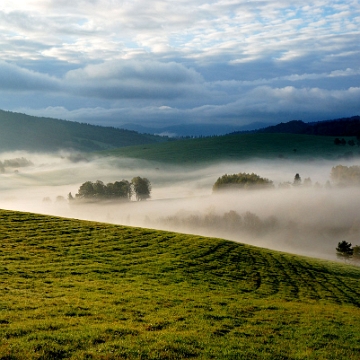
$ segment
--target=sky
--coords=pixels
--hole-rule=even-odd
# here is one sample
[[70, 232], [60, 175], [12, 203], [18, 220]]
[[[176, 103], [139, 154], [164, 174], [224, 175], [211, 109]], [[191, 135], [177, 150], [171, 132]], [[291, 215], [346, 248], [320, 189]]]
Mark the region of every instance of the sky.
[[2, 0], [0, 4], [0, 109], [114, 127], [133, 122], [147, 126], [167, 126], [175, 124], [220, 124], [243, 125], [258, 121], [272, 123], [294, 120], [315, 121], [360, 115], [360, 0], [262, 0], [258, 1], [234, 0], [36, 0]]

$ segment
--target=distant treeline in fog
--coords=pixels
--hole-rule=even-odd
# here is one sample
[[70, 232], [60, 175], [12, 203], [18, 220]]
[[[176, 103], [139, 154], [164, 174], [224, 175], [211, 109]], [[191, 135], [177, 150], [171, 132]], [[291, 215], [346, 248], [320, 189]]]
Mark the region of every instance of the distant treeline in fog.
[[279, 225], [279, 221], [275, 216], [271, 216], [264, 219], [249, 211], [241, 215], [231, 209], [230, 211], [220, 215], [210, 212], [207, 214], [191, 214], [187, 215], [177, 214], [177, 215], [160, 218], [158, 221], [163, 224], [173, 227], [179, 227], [189, 229], [194, 229], [205, 228], [209, 230], [232, 232], [247, 232], [253, 235], [261, 235], [276, 229]]
[[247, 234], [253, 237], [271, 236], [271, 234], [282, 232], [286, 233], [290, 241], [295, 239], [298, 235], [311, 238], [344, 239], [355, 242], [360, 242], [360, 221], [355, 221], [350, 225], [346, 224], [334, 225], [331, 222], [318, 224], [315, 226], [303, 223], [301, 219], [283, 219], [273, 215], [263, 218], [250, 211], [240, 214], [233, 210], [231, 210], [222, 214], [218, 214], [213, 211], [203, 214], [196, 214], [181, 212], [175, 215], [160, 218], [156, 221], [167, 228], [176, 228], [195, 232], [205, 230], [209, 231], [216, 236], [223, 234]]

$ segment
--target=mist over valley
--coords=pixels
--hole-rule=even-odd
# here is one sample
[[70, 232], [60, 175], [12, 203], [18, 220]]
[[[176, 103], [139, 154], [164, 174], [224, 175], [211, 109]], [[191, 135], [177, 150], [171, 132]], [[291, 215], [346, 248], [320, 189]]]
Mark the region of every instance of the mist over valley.
[[[359, 245], [360, 229], [360, 206], [359, 201], [360, 187], [338, 187], [331, 181], [330, 174], [332, 167], [339, 165], [360, 165], [360, 160], [318, 160], [310, 162], [293, 161], [281, 159], [263, 160], [180, 166], [134, 159], [101, 157], [74, 162], [73, 157], [66, 153], [50, 154], [17, 152], [1, 154], [0, 159], [5, 166], [1, 175], [0, 190], [0, 201], [4, 209], [24, 211], [118, 224], [152, 228], [224, 238], [243, 243], [320, 258], [336, 259], [335, 247], [342, 239]], [[134, 197], [129, 201], [108, 200], [85, 202], [67, 200], [70, 192], [75, 198], [79, 188], [84, 182], [101, 180], [105, 184], [125, 179], [129, 181], [138, 175], [150, 180], [152, 186], [151, 199], [137, 202]], [[212, 186], [219, 177], [225, 174], [236, 174], [241, 172], [257, 174], [273, 181], [274, 188], [262, 190], [238, 190], [213, 193]], [[303, 185], [293, 186], [294, 174], [300, 174]], [[309, 178], [311, 182], [306, 187], [304, 180]]]

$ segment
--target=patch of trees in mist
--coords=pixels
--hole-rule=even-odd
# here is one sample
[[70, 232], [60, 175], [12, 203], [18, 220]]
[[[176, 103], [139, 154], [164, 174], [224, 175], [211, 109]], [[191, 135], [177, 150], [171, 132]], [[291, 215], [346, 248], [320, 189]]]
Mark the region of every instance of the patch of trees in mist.
[[268, 179], [260, 177], [259, 175], [253, 173], [249, 174], [245, 173], [241, 173], [235, 174], [230, 175], [226, 174], [220, 177], [216, 181], [213, 186], [213, 191], [216, 192], [221, 190], [240, 189], [256, 189], [273, 188], [273, 182]]
[[[273, 181], [262, 177], [254, 173], [249, 174], [247, 173], [239, 173], [230, 175], [226, 174], [217, 179], [212, 188], [214, 193], [226, 190], [234, 190], [241, 189], [245, 190], [268, 189], [273, 189], [274, 187]], [[337, 187], [360, 186], [360, 166], [355, 165], [351, 166], [337, 165], [331, 169], [330, 175], [331, 181], [327, 181], [325, 185], [326, 188], [331, 188], [333, 185]], [[313, 186], [316, 188], [322, 188], [321, 184], [317, 182], [313, 185], [312, 181], [310, 177], [306, 178], [302, 181], [300, 174], [296, 172], [293, 182], [288, 181], [280, 183], [278, 186], [279, 188], [306, 187], [308, 188]]]
[[[242, 234], [249, 235], [253, 237], [260, 237], [265, 235], [278, 234], [282, 233], [287, 235], [288, 242], [296, 243], [296, 241], [308, 242], [309, 244], [314, 240], [326, 241], [327, 243], [337, 241], [341, 238], [351, 241], [356, 240], [360, 238], [360, 217], [353, 222], [351, 226], [347, 224], [337, 225], [333, 225], [331, 219], [325, 222], [320, 222], [313, 225], [304, 223], [299, 219], [281, 219], [281, 221], [274, 215], [262, 219], [257, 215], [251, 212], [247, 212], [240, 215], [236, 211], [232, 210], [223, 214], [216, 214], [213, 212], [203, 215], [195, 214], [185, 215], [179, 214], [172, 216], [164, 217], [159, 219], [158, 223], [168, 228], [176, 228], [192, 232], [210, 232], [216, 236], [224, 236], [224, 234]], [[273, 182], [256, 174], [239, 173], [231, 175], [226, 174], [218, 178], [213, 187], [213, 193], [230, 190], [241, 190], [274, 189]], [[332, 184], [328, 180], [325, 186], [327, 188], [333, 188], [352, 186], [360, 186], [360, 166], [347, 166], [339, 165], [332, 168], [330, 174]], [[295, 174], [293, 182], [280, 183], [278, 188], [308, 188], [313, 186], [311, 179], [307, 178], [303, 181], [298, 173]], [[319, 188], [323, 187], [319, 183], [315, 183], [314, 187]]]
[[70, 192], [67, 199], [72, 202], [76, 200], [94, 201], [107, 200], [130, 201], [134, 194], [137, 201], [142, 201], [150, 198], [151, 190], [151, 184], [148, 179], [137, 176], [133, 178], [130, 182], [126, 180], [116, 181], [113, 183], [104, 184], [100, 179], [95, 182], [87, 181], [80, 186], [77, 195], [76, 193], [74, 198], [71, 192]]

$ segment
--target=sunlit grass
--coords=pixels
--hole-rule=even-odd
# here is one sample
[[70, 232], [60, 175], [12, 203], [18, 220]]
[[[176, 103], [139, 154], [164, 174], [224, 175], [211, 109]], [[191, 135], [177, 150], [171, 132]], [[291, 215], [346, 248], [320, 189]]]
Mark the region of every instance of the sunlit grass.
[[1, 211], [0, 227], [1, 287], [0, 310], [0, 359], [179, 359], [188, 358], [211, 359], [357, 359], [360, 349], [360, 282], [360, 268], [275, 252], [223, 240], [189, 235], [7, 211]]

